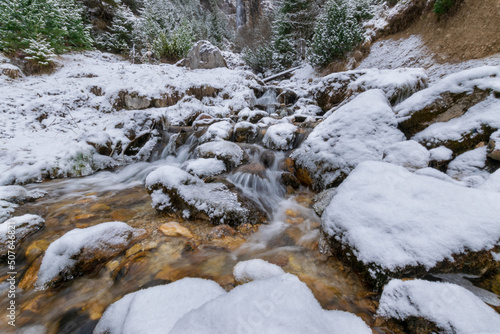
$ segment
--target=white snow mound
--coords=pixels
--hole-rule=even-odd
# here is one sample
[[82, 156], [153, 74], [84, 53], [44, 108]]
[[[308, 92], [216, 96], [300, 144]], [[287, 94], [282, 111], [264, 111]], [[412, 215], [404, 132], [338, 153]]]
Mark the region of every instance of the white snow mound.
[[236, 264], [236, 265], [233, 269], [233, 275], [235, 279], [238, 283], [244, 283], [255, 280], [267, 278], [280, 275], [286, 273], [279, 266], [270, 263], [261, 259], [251, 259], [253, 260], [242, 261]]

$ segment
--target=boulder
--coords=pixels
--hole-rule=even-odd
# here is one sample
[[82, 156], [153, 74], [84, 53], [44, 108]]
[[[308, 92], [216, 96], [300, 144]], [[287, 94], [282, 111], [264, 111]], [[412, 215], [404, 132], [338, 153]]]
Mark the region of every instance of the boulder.
[[267, 148], [277, 150], [288, 150], [292, 149], [296, 138], [297, 127], [290, 123], [280, 123], [269, 127], [266, 132], [263, 139], [263, 145]]
[[244, 142], [248, 143], [254, 141], [257, 137], [259, 133], [259, 130], [257, 126], [249, 122], [243, 121], [241, 121], [236, 124], [234, 128], [234, 140], [237, 142]]
[[384, 156], [383, 161], [391, 163], [408, 168], [408, 169], [413, 171], [422, 168], [428, 167], [430, 159], [430, 154], [428, 150], [418, 142], [411, 140], [393, 144], [387, 147], [384, 152]]
[[99, 270], [103, 264], [113, 257], [125, 251], [132, 245], [146, 236], [146, 231], [142, 229], [135, 229], [122, 222], [107, 222], [86, 228], [80, 229], [79, 228], [71, 230], [55, 241], [50, 244], [45, 253], [38, 274], [38, 278], [35, 285], [39, 288], [46, 288], [51, 284], [55, 284], [62, 281], [70, 280], [78, 276], [91, 272], [95, 272]]
[[200, 179], [174, 166], [163, 166], [148, 175], [145, 183], [152, 198], [153, 206], [159, 211], [174, 214], [181, 214], [185, 218], [197, 218], [207, 220], [215, 224], [239, 225], [245, 223], [257, 224], [267, 221], [268, 217], [257, 205], [234, 189], [230, 189], [227, 185], [220, 183], [205, 183]]
[[166, 236], [173, 237], [184, 237], [190, 239], [195, 237], [193, 233], [187, 228], [183, 226], [176, 222], [170, 222], [168, 223], [162, 224], [159, 228], [162, 233]]
[[216, 158], [200, 158], [189, 160], [182, 164], [181, 168], [186, 171], [195, 176], [202, 178], [218, 175], [226, 171], [226, 167], [223, 161]]
[[205, 142], [221, 140], [231, 140], [233, 133], [233, 125], [231, 122], [224, 120], [210, 125], [207, 129], [205, 133], [200, 137], [200, 142], [204, 143]]
[[294, 161], [297, 178], [306, 185], [311, 185], [317, 189], [325, 189], [339, 184], [360, 162], [368, 160], [382, 160], [385, 148], [404, 139], [404, 135], [397, 128], [397, 121], [389, 102], [381, 90], [370, 90], [359, 95], [351, 101], [335, 111], [314, 129], [307, 138], [290, 156]]
[[220, 67], [227, 67], [225, 60], [222, 55], [219, 49], [207, 41], [198, 41], [192, 48], [189, 52], [185, 60], [185, 65], [192, 69], [212, 69]]
[[348, 259], [364, 274], [366, 279], [377, 287], [381, 287], [390, 278], [413, 277], [422, 277], [428, 273], [451, 272], [461, 272], [481, 275], [495, 267], [496, 263], [491, 252], [500, 239], [500, 230], [498, 226], [498, 214], [495, 203], [500, 202], [500, 194], [466, 187], [432, 177], [418, 175], [409, 171], [402, 167], [382, 162], [362, 162], [337, 189], [336, 193], [322, 215], [322, 229], [330, 241], [330, 246], [341, 258]]
[[219, 140], [221, 141], [210, 142], [200, 145], [196, 148], [196, 152], [199, 157], [204, 158], [216, 158], [224, 162], [228, 171], [233, 168], [242, 164], [245, 155], [243, 150], [236, 144], [225, 140]]

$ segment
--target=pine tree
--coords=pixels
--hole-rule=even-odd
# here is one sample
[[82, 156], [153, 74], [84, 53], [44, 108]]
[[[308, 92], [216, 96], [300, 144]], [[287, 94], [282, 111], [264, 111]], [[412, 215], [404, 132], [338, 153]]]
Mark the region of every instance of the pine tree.
[[319, 16], [315, 30], [313, 39], [312, 52], [312, 62], [318, 65], [326, 65], [334, 59], [342, 56], [360, 42], [362, 41], [362, 30], [361, 25], [355, 16], [356, 12], [352, 10], [352, 6], [344, 0], [329, 0], [325, 5], [325, 11]]
[[25, 58], [29, 60], [32, 60], [40, 65], [45, 66], [49, 66], [55, 56], [54, 50], [46, 40], [43, 36], [39, 35], [38, 34], [37, 39], [29, 39], [29, 44], [28, 48], [23, 50], [27, 55]]
[[98, 44], [99, 46], [108, 51], [119, 53], [127, 53], [133, 44], [132, 39], [132, 35], [135, 22], [135, 18], [131, 10], [127, 7], [122, 5], [117, 8], [114, 15], [110, 29], [101, 36], [99, 37]]

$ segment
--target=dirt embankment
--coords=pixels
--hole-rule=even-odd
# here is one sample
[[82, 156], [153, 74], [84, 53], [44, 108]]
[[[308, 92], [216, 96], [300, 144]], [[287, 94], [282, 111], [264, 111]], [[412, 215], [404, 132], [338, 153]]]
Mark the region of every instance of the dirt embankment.
[[428, 7], [421, 16], [414, 21], [410, 26], [403, 31], [386, 37], [393, 39], [403, 38], [412, 35], [420, 35], [428, 49], [438, 56], [437, 62], [456, 62], [486, 57], [500, 52], [500, 0], [462, 0], [459, 5], [448, 13], [439, 16], [432, 12], [432, 6]]

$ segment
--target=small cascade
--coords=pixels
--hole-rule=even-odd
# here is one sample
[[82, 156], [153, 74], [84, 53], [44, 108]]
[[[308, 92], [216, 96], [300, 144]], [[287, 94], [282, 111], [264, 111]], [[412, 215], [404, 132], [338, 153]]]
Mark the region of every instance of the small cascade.
[[277, 108], [279, 108], [280, 105], [277, 98], [277, 95], [274, 89], [268, 89], [263, 95], [256, 100], [256, 107], [260, 108], [267, 111], [270, 114], [275, 113]]

